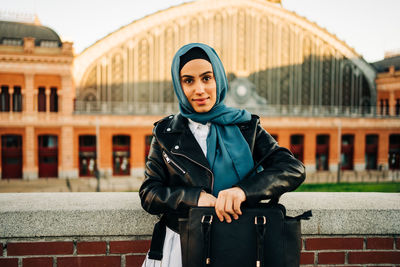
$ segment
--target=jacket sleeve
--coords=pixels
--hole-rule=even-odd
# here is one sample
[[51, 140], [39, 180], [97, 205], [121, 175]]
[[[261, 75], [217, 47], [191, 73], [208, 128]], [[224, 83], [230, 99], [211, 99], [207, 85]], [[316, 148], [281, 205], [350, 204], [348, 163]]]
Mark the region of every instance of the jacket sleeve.
[[151, 214], [174, 213], [183, 213], [193, 206], [197, 206], [199, 196], [202, 189], [201, 187], [177, 186], [169, 186], [168, 182], [169, 178], [169, 173], [162, 158], [162, 152], [160, 146], [155, 137], [153, 137], [145, 170], [145, 179], [139, 190], [139, 195], [141, 199], [141, 204], [144, 209]]
[[264, 155], [269, 154], [262, 164], [263, 170], [247, 178], [240, 181], [236, 186], [240, 187], [245, 192], [247, 201], [249, 204], [256, 203], [264, 199], [278, 199], [283, 193], [294, 190], [305, 180], [305, 168], [303, 164], [293, 156], [293, 155], [288, 149], [279, 146], [272, 136], [263, 129], [258, 122], [253, 153], [254, 160], [258, 162]]

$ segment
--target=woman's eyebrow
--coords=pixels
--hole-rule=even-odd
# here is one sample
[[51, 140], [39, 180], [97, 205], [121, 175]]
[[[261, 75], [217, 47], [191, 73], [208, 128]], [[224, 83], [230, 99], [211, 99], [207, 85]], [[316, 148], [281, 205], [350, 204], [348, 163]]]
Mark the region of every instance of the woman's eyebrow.
[[[187, 74], [185, 74], [180, 77], [181, 79], [184, 78], [194, 78], [194, 76]], [[198, 76], [201, 77], [208, 74], [212, 74], [214, 72], [210, 71], [207, 71], [203, 73]]]
[[204, 76], [204, 75], [212, 73], [210, 74], [214, 73], [211, 71], [207, 71], [201, 74], [200, 75], [200, 76]]

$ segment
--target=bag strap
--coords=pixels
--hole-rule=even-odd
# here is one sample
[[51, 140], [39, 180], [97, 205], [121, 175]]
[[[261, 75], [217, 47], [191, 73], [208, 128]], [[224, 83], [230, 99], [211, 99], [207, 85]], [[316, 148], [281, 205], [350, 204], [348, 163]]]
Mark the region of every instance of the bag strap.
[[211, 228], [213, 219], [213, 215], [203, 215], [201, 221], [203, 233], [204, 249], [203, 251], [205, 252], [205, 259], [204, 266], [206, 266], [210, 264], [211, 262]]
[[163, 247], [165, 239], [166, 231], [166, 225], [165, 220], [163, 215], [161, 218], [154, 226], [151, 243], [149, 252], [148, 253], [148, 258], [150, 259], [157, 260], [161, 260], [163, 257]]
[[313, 215], [312, 216], [312, 212], [313, 211], [309, 210], [305, 212], [304, 213], [297, 216], [292, 219], [301, 220], [309, 220]]
[[256, 267], [263, 267], [264, 265], [264, 243], [266, 230], [266, 226], [267, 220], [265, 216], [255, 216], [254, 218], [255, 224], [257, 241], [256, 246]]

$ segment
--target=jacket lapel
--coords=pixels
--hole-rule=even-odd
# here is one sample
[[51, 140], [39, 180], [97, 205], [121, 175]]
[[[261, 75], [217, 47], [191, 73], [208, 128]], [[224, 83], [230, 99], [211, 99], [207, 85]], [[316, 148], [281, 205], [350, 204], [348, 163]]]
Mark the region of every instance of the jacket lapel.
[[174, 154], [178, 154], [188, 158], [210, 169], [209, 164], [200, 146], [190, 130], [188, 126], [188, 120], [181, 115], [182, 114], [177, 114], [171, 121], [169, 128], [171, 133], [179, 134], [171, 148], [171, 152]]

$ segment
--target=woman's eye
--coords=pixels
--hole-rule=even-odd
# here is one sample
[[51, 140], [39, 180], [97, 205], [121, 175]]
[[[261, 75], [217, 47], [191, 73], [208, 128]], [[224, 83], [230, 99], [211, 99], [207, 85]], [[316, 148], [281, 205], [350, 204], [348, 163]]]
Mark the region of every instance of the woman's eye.
[[189, 78], [188, 79], [184, 79], [184, 81], [183, 82], [187, 84], [189, 84], [193, 82], [193, 80]]
[[212, 79], [212, 77], [210, 76], [207, 76], [203, 77], [203, 79], [204, 81], [208, 81]]

